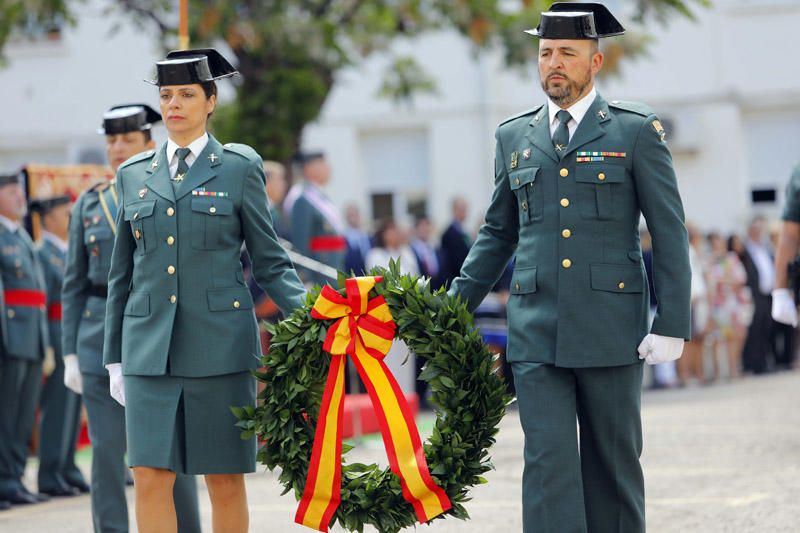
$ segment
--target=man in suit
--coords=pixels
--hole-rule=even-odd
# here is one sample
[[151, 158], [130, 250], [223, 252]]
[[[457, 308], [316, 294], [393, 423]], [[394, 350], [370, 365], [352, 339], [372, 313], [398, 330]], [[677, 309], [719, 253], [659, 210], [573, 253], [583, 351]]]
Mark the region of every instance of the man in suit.
[[89, 487], [74, 461], [80, 421], [81, 405], [80, 396], [66, 387], [64, 381], [64, 366], [61, 347], [61, 324], [62, 314], [61, 293], [67, 252], [68, 229], [72, 199], [67, 195], [48, 198], [41, 198], [31, 203], [31, 209], [39, 213], [42, 230], [40, 244], [37, 250], [44, 274], [47, 294], [47, 310], [49, 334], [55, 357], [55, 368], [53, 374], [48, 377], [43, 387], [40, 403], [40, 431], [38, 485], [39, 492], [53, 496], [69, 496], [90, 491]]
[[[483, 227], [449, 293], [462, 296], [473, 310], [500, 277], [513, 253], [517, 255], [508, 304], [509, 342], [507, 356], [511, 363], [525, 438], [523, 484], [523, 523], [525, 532], [645, 532], [643, 475], [639, 460], [642, 449], [640, 406], [643, 358], [651, 364], [677, 359], [690, 332], [690, 271], [683, 211], [664, 131], [656, 115], [644, 104], [604, 100], [594, 89], [594, 78], [604, 64], [597, 39], [624, 33], [624, 28], [602, 4], [555, 3], [531, 33], [539, 38], [539, 71], [547, 103], [502, 122], [496, 132], [495, 190]], [[659, 303], [652, 327], [648, 327], [648, 292], [637, 227], [642, 213], [652, 234], [654, 281]]]
[[[115, 218], [120, 206], [114, 186], [101, 182], [81, 195], [74, 206], [69, 231], [69, 245], [63, 289], [63, 346], [66, 386], [83, 396], [89, 421], [89, 434], [93, 449], [91, 473], [92, 515], [95, 533], [127, 532], [129, 525], [125, 487], [128, 470], [125, 459], [126, 449], [125, 409], [109, 395], [109, 376], [102, 364], [107, 285], [115, 236]], [[105, 136], [108, 161], [114, 173], [128, 158], [155, 147], [150, 128], [161, 120], [161, 115], [145, 104], [125, 104], [112, 107], [103, 117], [103, 124], [98, 133]], [[200, 531], [196, 483], [193, 476], [177, 476], [174, 488], [176, 507], [181, 533]]]
[[452, 202], [452, 213], [453, 219], [441, 237], [440, 258], [443, 281], [447, 286], [457, 277], [466, 258], [472, 242], [463, 226], [466, 220], [468, 210], [466, 200], [461, 197], [455, 197]]
[[41, 385], [44, 361], [52, 368], [54, 361], [47, 328], [45, 285], [40, 263], [30, 236], [22, 225], [27, 208], [24, 190], [18, 174], [2, 174], [0, 178], [0, 312], [0, 406], [0, 506], [31, 504], [50, 499], [45, 495], [33, 495], [22, 483]]
[[[302, 170], [304, 181], [297, 190], [294, 186], [287, 197], [285, 207], [290, 213], [290, 229], [292, 237], [292, 243], [299, 253], [332, 267], [339, 271], [343, 270], [347, 243], [344, 234], [345, 229], [337, 208], [322, 190], [329, 183], [331, 174], [330, 166], [322, 152], [301, 152], [295, 158], [296, 165]], [[321, 283], [328, 281], [324, 276], [299, 268], [298, 273], [304, 282]]]

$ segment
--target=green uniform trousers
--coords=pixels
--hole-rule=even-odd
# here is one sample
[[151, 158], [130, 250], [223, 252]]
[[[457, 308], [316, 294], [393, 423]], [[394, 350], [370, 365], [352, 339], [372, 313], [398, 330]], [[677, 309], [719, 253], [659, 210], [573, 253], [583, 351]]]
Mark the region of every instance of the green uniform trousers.
[[[126, 469], [125, 454], [126, 450], [125, 409], [109, 395], [109, 377], [82, 373], [83, 385], [83, 396], [89, 420], [89, 431], [93, 449], [91, 480], [92, 515], [95, 533], [121, 533], [128, 532], [128, 510], [125, 491]], [[192, 533], [201, 531], [198, 506], [196, 480], [191, 476], [177, 475], [173, 492], [178, 522], [178, 533]]]
[[85, 482], [84, 477], [74, 462], [76, 446], [80, 424], [81, 397], [64, 386], [64, 365], [62, 357], [56, 357], [56, 366], [54, 371], [47, 379], [42, 389], [40, 404], [41, 414], [40, 423], [38, 487], [39, 491], [48, 489], [53, 490], [66, 484], [71, 485], [77, 482]]
[[35, 421], [35, 413], [40, 392], [42, 376], [42, 361], [6, 357], [0, 359], [0, 422], [0, 500], [3, 493], [22, 489], [22, 480], [28, 455], [28, 447]]
[[642, 363], [614, 367], [564, 368], [545, 363], [512, 362], [512, 370], [518, 399], [520, 420], [525, 435], [523, 485], [523, 528], [525, 533], [641, 533], [645, 531], [644, 484], [639, 458], [642, 450], [642, 435], [640, 411]]

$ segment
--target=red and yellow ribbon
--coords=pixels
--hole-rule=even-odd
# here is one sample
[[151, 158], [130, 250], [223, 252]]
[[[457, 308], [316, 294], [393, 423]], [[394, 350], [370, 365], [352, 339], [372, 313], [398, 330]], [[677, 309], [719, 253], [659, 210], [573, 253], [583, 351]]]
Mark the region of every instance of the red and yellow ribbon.
[[385, 299], [381, 296], [369, 300], [369, 292], [383, 278], [379, 277], [360, 277], [346, 280], [346, 298], [329, 286], [324, 287], [311, 312], [313, 318], [321, 320], [340, 319], [329, 328], [323, 347], [332, 357], [317, 424], [310, 466], [303, 494], [295, 518], [296, 523], [325, 532], [341, 500], [341, 433], [343, 413], [345, 357], [350, 355], [366, 387], [378, 419], [391, 470], [399, 477], [404, 497], [413, 507], [419, 521], [423, 523], [450, 509], [451, 504], [444, 490], [435, 484], [429, 472], [420, 438], [412, 414], [401, 389], [383, 360], [391, 347], [396, 327]]

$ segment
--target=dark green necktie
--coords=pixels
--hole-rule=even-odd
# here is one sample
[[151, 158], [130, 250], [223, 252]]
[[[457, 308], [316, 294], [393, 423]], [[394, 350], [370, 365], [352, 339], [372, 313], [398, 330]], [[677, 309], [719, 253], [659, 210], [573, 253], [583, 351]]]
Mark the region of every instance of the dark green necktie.
[[553, 135], [552, 139], [556, 152], [561, 159], [566, 152], [566, 150], [569, 143], [569, 132], [567, 124], [572, 118], [569, 112], [565, 110], [561, 110], [557, 112], [556, 116], [559, 121], [559, 123]]
[[186, 157], [192, 152], [189, 148], [179, 148], [176, 150], [176, 154], [179, 158], [177, 170], [174, 178], [171, 179], [178, 182], [182, 181], [185, 175], [189, 171], [189, 166], [186, 161]]

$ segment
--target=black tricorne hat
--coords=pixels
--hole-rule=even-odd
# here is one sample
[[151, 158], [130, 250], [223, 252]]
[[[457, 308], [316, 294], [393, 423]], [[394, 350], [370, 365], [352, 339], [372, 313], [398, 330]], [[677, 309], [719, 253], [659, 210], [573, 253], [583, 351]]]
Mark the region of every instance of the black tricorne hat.
[[549, 11], [542, 13], [540, 23], [537, 28], [525, 31], [531, 35], [546, 39], [596, 39], [624, 34], [626, 30], [604, 5], [599, 3], [567, 2], [553, 3]]
[[59, 196], [44, 198], [34, 199], [29, 202], [30, 209], [44, 215], [56, 207], [61, 205], [68, 204], [73, 200], [69, 195], [61, 195]]
[[186, 85], [203, 83], [237, 75], [238, 71], [215, 49], [192, 49], [188, 50], [180, 50], [169, 52], [165, 60], [157, 62], [157, 76], [155, 80], [144, 80], [158, 86], [177, 85]]
[[162, 119], [161, 115], [148, 105], [144, 104], [124, 104], [113, 107], [103, 115], [103, 124], [98, 130], [98, 134], [110, 135], [149, 130], [156, 123], [160, 122]]
[[22, 183], [21, 177], [19, 172], [0, 172], [0, 186], [2, 186], [11, 184]]

